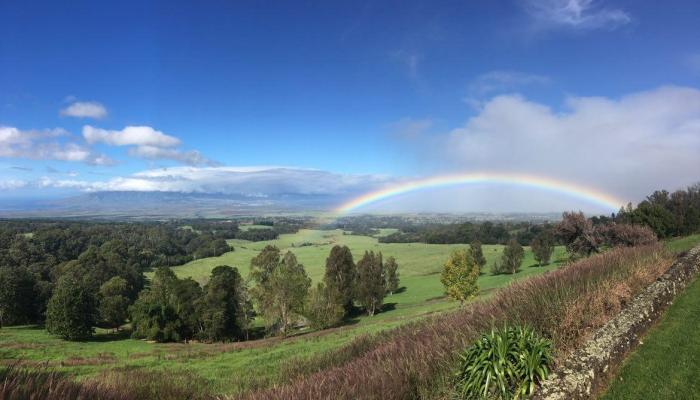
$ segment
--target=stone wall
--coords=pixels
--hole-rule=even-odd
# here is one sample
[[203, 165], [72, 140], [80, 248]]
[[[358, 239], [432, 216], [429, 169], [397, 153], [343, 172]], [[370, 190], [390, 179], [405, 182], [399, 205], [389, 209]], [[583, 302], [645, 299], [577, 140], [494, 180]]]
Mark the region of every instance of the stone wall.
[[625, 357], [639, 342], [640, 337], [655, 322], [674, 299], [695, 277], [700, 271], [700, 246], [693, 249], [674, 263], [667, 272], [632, 300], [622, 312], [596, 332], [595, 336], [580, 349], [576, 351], [559, 366], [542, 385], [535, 398], [541, 400], [588, 399], [593, 397], [597, 391], [605, 387], [611, 371], [621, 364]]

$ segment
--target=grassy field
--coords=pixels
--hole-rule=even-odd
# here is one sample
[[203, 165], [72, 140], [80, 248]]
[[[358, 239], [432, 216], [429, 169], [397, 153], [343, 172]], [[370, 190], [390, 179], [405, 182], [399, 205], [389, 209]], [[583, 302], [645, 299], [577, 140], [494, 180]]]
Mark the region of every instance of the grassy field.
[[700, 380], [697, 375], [700, 371], [700, 299], [700, 279], [696, 279], [665, 313], [658, 324], [644, 337], [642, 345], [628, 357], [609, 389], [600, 399], [606, 400], [632, 399], [700, 399]]
[[[296, 234], [282, 235], [276, 241], [264, 242], [230, 241], [236, 250], [217, 257], [198, 260], [172, 269], [181, 277], [191, 276], [204, 284], [214, 266], [225, 264], [238, 267], [242, 273], [247, 274], [250, 261], [265, 245], [272, 244], [295, 253], [311, 278], [317, 280], [322, 278], [325, 260], [332, 246], [336, 244], [349, 245], [357, 261], [365, 250], [381, 251], [385, 257], [395, 256], [399, 265], [403, 290], [385, 299], [385, 310], [372, 318], [363, 316], [351, 319], [342, 327], [320, 332], [302, 331], [294, 337], [283, 340], [275, 338], [231, 344], [156, 344], [99, 331], [94, 340], [87, 342], [66, 342], [47, 334], [43, 329], [32, 327], [16, 327], [0, 329], [0, 360], [5, 363], [12, 363], [20, 359], [31, 365], [47, 362], [52, 367], [74, 374], [80, 379], [88, 378], [105, 369], [124, 368], [141, 368], [173, 374], [184, 372], [192, 373], [205, 379], [213, 391], [230, 393], [277, 381], [283, 373], [286, 365], [341, 346], [359, 335], [376, 333], [434, 313], [455, 308], [457, 304], [445, 299], [439, 277], [442, 265], [451, 250], [464, 245], [380, 244], [374, 237], [346, 235], [341, 231], [306, 230]], [[558, 267], [565, 259], [564, 248], [558, 247], [553, 257], [556, 262], [544, 267], [537, 267], [528, 248], [521, 271], [514, 275], [482, 275], [479, 280], [482, 296], [488, 295], [493, 289], [504, 286], [513, 280], [540, 274]], [[501, 254], [502, 246], [484, 246], [484, 252], [490, 264]]]
[[666, 248], [673, 252], [680, 253], [688, 250], [700, 244], [700, 234], [693, 235], [682, 237], [670, 239], [665, 242]]

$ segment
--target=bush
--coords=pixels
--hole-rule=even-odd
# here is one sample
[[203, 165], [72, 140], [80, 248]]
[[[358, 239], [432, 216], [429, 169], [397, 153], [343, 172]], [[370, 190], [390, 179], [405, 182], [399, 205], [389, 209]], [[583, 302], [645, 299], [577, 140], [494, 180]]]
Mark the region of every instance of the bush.
[[655, 233], [649, 227], [640, 225], [614, 223], [598, 227], [598, 233], [604, 243], [610, 247], [621, 246], [630, 247], [644, 245], [649, 245], [658, 241]]
[[549, 373], [549, 366], [552, 362], [552, 342], [541, 337], [532, 328], [514, 327], [509, 327], [492, 331], [484, 335], [464, 352], [460, 357], [460, 366], [456, 378], [455, 394], [461, 399], [501, 398], [499, 399], [525, 398], [530, 396], [534, 393], [536, 385], [547, 377]]

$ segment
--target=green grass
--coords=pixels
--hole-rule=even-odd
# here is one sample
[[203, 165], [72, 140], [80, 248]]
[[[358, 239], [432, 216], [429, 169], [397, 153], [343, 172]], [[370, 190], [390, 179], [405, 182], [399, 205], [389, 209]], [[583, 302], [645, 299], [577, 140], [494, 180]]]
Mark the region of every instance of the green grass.
[[669, 239], [665, 243], [666, 248], [671, 251], [676, 253], [680, 253], [688, 250], [700, 244], [700, 234], [693, 235], [682, 237]]
[[[248, 274], [250, 260], [267, 244], [275, 244], [284, 251], [291, 250], [305, 266], [310, 277], [316, 281], [322, 278], [326, 259], [332, 246], [336, 244], [349, 245], [357, 261], [365, 250], [381, 251], [385, 257], [394, 256], [399, 264], [401, 284], [406, 289], [385, 298], [386, 310], [372, 317], [361, 316], [349, 321], [346, 325], [320, 334], [308, 331], [301, 332], [295, 337], [285, 340], [274, 339], [233, 345], [201, 344], [157, 344], [98, 332], [94, 341], [79, 343], [67, 342], [49, 335], [44, 330], [30, 327], [0, 328], [0, 362], [22, 359], [39, 362], [47, 361], [60, 370], [74, 374], [80, 379], [91, 376], [101, 370], [119, 367], [140, 368], [171, 372], [188, 371], [207, 379], [214, 391], [230, 393], [248, 389], [253, 382], [273, 382], [279, 379], [282, 364], [296, 358], [307, 358], [342, 346], [359, 335], [376, 333], [434, 313], [454, 309], [458, 304], [446, 299], [439, 279], [442, 265], [452, 250], [465, 245], [430, 245], [418, 243], [398, 244], [382, 244], [372, 237], [343, 234], [341, 230], [330, 231], [304, 230], [296, 234], [281, 235], [277, 240], [265, 242], [229, 241], [236, 250], [217, 257], [202, 259], [172, 269], [181, 277], [190, 276], [202, 283], [206, 282], [211, 271], [215, 266], [224, 264], [238, 267], [243, 274]], [[558, 246], [553, 256], [554, 263], [544, 267], [536, 267], [531, 251], [527, 247], [521, 271], [514, 275], [491, 276], [488, 272], [491, 264], [500, 256], [503, 245], [484, 245], [483, 249], [489, 263], [479, 281], [482, 297], [490, 294], [493, 289], [505, 286], [512, 281], [540, 274], [557, 268], [567, 258], [564, 249]], [[83, 358], [82, 363], [92, 365], [73, 365], [77, 356]], [[312, 244], [299, 247], [303, 242]]]
[[700, 323], [700, 279], [696, 279], [665, 313], [658, 324], [643, 339], [643, 344], [627, 358], [620, 371], [608, 390], [600, 399], [606, 400], [629, 399], [700, 399], [700, 380], [697, 376], [700, 372]]

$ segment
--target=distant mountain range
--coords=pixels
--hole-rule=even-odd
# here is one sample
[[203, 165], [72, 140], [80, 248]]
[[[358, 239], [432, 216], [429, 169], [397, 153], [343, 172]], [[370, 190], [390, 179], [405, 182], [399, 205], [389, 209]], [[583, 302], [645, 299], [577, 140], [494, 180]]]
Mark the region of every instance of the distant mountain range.
[[59, 199], [41, 200], [30, 199], [26, 200], [5, 200], [0, 203], [0, 217], [132, 217], [161, 218], [184, 217], [225, 217], [237, 215], [257, 215], [262, 214], [310, 212], [328, 210], [343, 200], [332, 196], [318, 195], [283, 194], [271, 196], [254, 196], [223, 194], [128, 191], [111, 191], [107, 192], [97, 192]]

